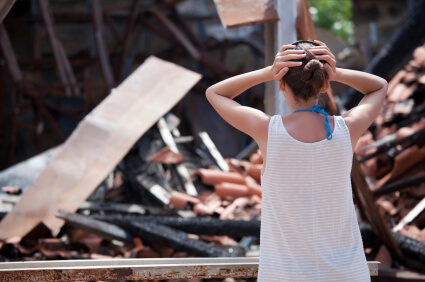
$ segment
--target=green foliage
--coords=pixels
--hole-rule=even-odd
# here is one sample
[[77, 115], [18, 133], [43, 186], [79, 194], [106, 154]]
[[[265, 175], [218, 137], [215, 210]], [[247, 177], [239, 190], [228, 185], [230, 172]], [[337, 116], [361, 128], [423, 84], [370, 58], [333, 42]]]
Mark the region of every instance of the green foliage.
[[310, 13], [315, 25], [330, 31], [342, 39], [349, 44], [353, 43], [352, 4], [352, 0], [308, 0], [310, 8]]

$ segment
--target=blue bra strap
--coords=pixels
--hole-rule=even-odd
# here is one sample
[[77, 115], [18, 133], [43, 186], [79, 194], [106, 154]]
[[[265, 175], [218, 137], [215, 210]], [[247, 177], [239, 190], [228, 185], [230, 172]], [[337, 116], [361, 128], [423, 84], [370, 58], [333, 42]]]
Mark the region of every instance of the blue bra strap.
[[332, 139], [332, 135], [331, 128], [330, 129], [328, 114], [323, 110], [325, 109], [321, 109], [319, 105], [317, 103], [311, 110], [309, 109], [304, 109], [295, 111], [292, 113], [306, 111], [310, 111], [313, 113], [315, 112], [323, 114], [325, 117], [326, 124], [325, 126], [327, 133], [326, 139], [330, 140]]

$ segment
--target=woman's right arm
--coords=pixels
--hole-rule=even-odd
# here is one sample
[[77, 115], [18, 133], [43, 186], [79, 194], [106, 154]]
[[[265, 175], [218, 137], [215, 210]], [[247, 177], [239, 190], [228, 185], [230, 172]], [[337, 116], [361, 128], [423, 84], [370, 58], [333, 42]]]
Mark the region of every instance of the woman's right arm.
[[388, 85], [387, 81], [375, 75], [358, 71], [346, 69], [336, 68], [336, 63], [334, 55], [330, 51], [328, 47], [322, 42], [316, 40], [314, 41], [321, 46], [310, 47], [310, 51], [316, 54], [316, 57], [320, 60], [325, 62], [325, 68], [330, 80], [339, 82], [349, 86], [364, 94], [365, 96], [356, 107], [353, 108], [342, 115], [348, 128], [349, 128], [353, 151], [359, 138], [369, 127], [377, 117], [379, 115], [383, 103], [387, 94], [387, 89]]

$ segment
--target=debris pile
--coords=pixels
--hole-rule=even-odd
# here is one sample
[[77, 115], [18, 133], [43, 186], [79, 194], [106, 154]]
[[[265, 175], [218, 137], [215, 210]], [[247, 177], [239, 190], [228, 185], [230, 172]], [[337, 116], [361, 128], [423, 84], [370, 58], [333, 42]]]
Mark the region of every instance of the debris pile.
[[[356, 148], [355, 153], [361, 164], [362, 169], [372, 190], [381, 214], [392, 231], [402, 234], [419, 241], [425, 243], [425, 187], [424, 183], [425, 177], [425, 98], [425, 44], [415, 49], [413, 57], [403, 69], [399, 71], [389, 83], [388, 94], [385, 104], [372, 129], [364, 134], [360, 139]], [[385, 264], [391, 266], [392, 262], [388, 251], [382, 247], [376, 260], [385, 261]], [[420, 268], [424, 268], [423, 264]]]

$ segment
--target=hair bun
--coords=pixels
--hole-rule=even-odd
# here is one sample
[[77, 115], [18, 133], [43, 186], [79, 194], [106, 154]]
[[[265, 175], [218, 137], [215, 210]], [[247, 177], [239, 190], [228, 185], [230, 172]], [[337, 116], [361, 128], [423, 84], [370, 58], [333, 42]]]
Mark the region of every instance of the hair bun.
[[325, 70], [323, 65], [320, 61], [316, 59], [311, 59], [304, 67], [301, 76], [301, 78], [304, 82], [309, 83], [316, 87], [320, 87], [322, 86], [325, 79]]

